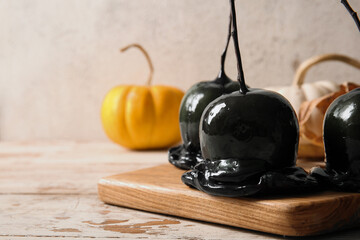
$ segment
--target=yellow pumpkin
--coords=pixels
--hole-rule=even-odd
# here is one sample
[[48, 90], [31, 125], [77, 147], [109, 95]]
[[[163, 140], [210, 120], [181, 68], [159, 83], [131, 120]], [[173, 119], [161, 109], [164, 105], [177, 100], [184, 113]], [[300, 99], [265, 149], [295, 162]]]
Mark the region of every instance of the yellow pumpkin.
[[[310, 83], [304, 83], [304, 81], [307, 71], [313, 66], [321, 62], [334, 60], [343, 62], [355, 67], [360, 68], [360, 62], [344, 55], [338, 54], [326, 54], [313, 57], [307, 60], [300, 65], [297, 70], [292, 84], [291, 86], [269, 87], [267, 89], [275, 91], [281, 94], [289, 100], [297, 114], [299, 117], [300, 105], [306, 101], [310, 101], [340, 90], [340, 84], [329, 81], [318, 81]], [[324, 156], [324, 151], [322, 146], [315, 145], [300, 134], [300, 139], [299, 150], [298, 157], [320, 157]], [[322, 129], [321, 129], [323, 117], [320, 112], [314, 111], [308, 121], [308, 127], [313, 128], [312, 131], [318, 134], [322, 135]], [[300, 132], [301, 134], [301, 125], [300, 127]]]
[[150, 66], [150, 74], [148, 79], [147, 86], [123, 85], [112, 88], [106, 95], [102, 105], [101, 116], [103, 127], [108, 137], [113, 141], [127, 148], [140, 150], [166, 148], [178, 143], [181, 139], [179, 125], [178, 121], [180, 104], [184, 93], [179, 89], [168, 86], [151, 86], [153, 71], [153, 67], [149, 56], [145, 50], [138, 44], [132, 44], [120, 50], [124, 51], [132, 47], [136, 47], [143, 52]]

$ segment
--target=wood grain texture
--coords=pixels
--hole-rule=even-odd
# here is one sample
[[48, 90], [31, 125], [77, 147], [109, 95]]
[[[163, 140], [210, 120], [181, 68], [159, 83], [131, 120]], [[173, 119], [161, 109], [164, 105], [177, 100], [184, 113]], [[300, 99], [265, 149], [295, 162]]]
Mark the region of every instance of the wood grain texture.
[[118, 146], [109, 142], [85, 142], [55, 141], [53, 142], [1, 142], [0, 147], [0, 193], [17, 194], [97, 194], [96, 186], [99, 179], [104, 176], [111, 174], [116, 174], [120, 173], [158, 165], [167, 162], [167, 157], [164, 151], [150, 151], [152, 152], [138, 151], [132, 152]]
[[100, 199], [107, 203], [154, 212], [216, 223], [287, 236], [305, 236], [322, 234], [356, 226], [360, 226], [360, 194], [329, 192], [303, 195], [281, 196], [276, 196], [264, 198], [231, 198], [211, 196], [186, 186], [181, 182], [180, 177], [183, 172], [168, 164], [103, 178], [99, 181], [98, 188]]
[[12, 239], [16, 237], [23, 237], [21, 239], [38, 237], [42, 239], [46, 237], [50, 239], [57, 239], [61, 237], [68, 239], [98, 238], [103, 239], [109, 238], [132, 239], [194, 239], [198, 240], [207, 239], [259, 239], [263, 240], [271, 238], [271, 236], [260, 234], [256, 234], [246, 231], [183, 219], [124, 208], [117, 207], [105, 204], [98, 199], [96, 195], [68, 195], [64, 196], [60, 195], [22, 195], [21, 197], [17, 195], [0, 195], [0, 236], [8, 236], [4, 239]]

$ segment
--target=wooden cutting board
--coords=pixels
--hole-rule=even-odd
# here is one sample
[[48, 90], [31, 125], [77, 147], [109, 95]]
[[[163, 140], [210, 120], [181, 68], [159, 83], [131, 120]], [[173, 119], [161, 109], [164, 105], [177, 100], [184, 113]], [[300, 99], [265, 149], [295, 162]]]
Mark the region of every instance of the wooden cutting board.
[[[98, 192], [100, 199], [106, 203], [158, 213], [238, 227], [270, 233], [289, 236], [302, 236], [317, 235], [351, 227], [360, 226], [360, 194], [353, 193], [323, 192], [314, 194], [285, 196], [274, 196], [263, 198], [232, 198], [211, 196], [197, 190], [189, 188], [181, 182], [180, 177], [184, 171], [176, 168], [168, 163], [159, 166], [102, 178], [98, 184]], [[317, 164], [313, 162], [303, 161], [298, 164], [306, 169]]]

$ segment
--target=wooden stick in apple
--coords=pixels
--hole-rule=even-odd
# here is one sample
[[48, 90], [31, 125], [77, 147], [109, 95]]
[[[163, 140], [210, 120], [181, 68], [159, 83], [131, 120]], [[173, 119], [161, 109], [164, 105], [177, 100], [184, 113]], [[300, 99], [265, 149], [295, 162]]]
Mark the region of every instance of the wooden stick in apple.
[[236, 56], [237, 60], [238, 75], [237, 79], [240, 85], [240, 92], [244, 94], [245, 94], [249, 91], [246, 85], [245, 80], [242, 63], [241, 58], [240, 50], [238, 42], [237, 24], [236, 19], [235, 0], [230, 0], [231, 10], [231, 14], [233, 29], [232, 34], [235, 51]]
[[222, 54], [221, 55], [221, 66], [220, 71], [218, 77], [222, 84], [226, 80], [225, 67], [225, 62], [227, 54], [227, 52], [231, 36], [232, 24], [232, 20], [230, 15], [229, 25], [228, 28], [228, 32], [226, 44]]
[[356, 24], [359, 31], [360, 33], [360, 21], [358, 17], [356, 12], [354, 11], [350, 5], [347, 0], [341, 0], [341, 2], [345, 7], [348, 11], [354, 20]]

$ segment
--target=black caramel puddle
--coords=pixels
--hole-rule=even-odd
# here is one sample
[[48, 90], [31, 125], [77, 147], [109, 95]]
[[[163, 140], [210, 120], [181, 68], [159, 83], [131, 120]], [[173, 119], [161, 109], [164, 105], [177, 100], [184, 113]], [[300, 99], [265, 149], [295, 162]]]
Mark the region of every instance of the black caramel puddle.
[[293, 191], [303, 191], [314, 190], [317, 186], [317, 181], [311, 177], [301, 168], [295, 166], [298, 146], [299, 132], [298, 120], [293, 109], [288, 101], [281, 95], [271, 91], [253, 88], [248, 88], [245, 82], [237, 36], [236, 16], [234, 0], [230, 0], [232, 25], [232, 35], [237, 62], [238, 72], [239, 91], [220, 96], [209, 104], [205, 109], [200, 120], [199, 132], [201, 153], [204, 159], [189, 171], [182, 175], [182, 181], [187, 185], [212, 195], [232, 197], [237, 197], [271, 193], [287, 193]]
[[200, 149], [201, 148], [192, 150], [188, 148], [187, 149], [184, 143], [180, 145], [169, 149], [168, 155], [168, 159], [170, 163], [177, 167], [181, 169], [187, 170], [192, 169], [195, 165], [199, 163], [203, 160]]
[[170, 149], [168, 153], [168, 159], [170, 163], [179, 168], [187, 170], [192, 169], [195, 165], [203, 160], [201, 154], [199, 138], [199, 125], [202, 113], [208, 104], [219, 96], [239, 90], [239, 84], [236, 82], [231, 80], [225, 73], [224, 66], [228, 47], [231, 36], [231, 20], [230, 18], [229, 29], [226, 45], [221, 57], [221, 67], [220, 72], [215, 80], [211, 81], [204, 81], [194, 85], [188, 90], [182, 100], [180, 108], [180, 127], [183, 144]]
[[[308, 175], [301, 167], [287, 167], [279, 170], [243, 173], [238, 167], [240, 160], [222, 160], [220, 161], [204, 161], [197, 165], [196, 165], [194, 170], [187, 172], [182, 175], [182, 181], [187, 185], [211, 195], [231, 197], [240, 197], [256, 195], [262, 195], [284, 193], [288, 194], [293, 193], [302, 193], [316, 190], [318, 185], [316, 180]], [[218, 167], [221, 161], [222, 166]]]
[[310, 176], [316, 179], [321, 189], [329, 189], [346, 192], [355, 192], [360, 193], [360, 177], [358, 174], [354, 174], [350, 172], [338, 172], [334, 170], [331, 170], [323, 169], [319, 167], [314, 167], [316, 168], [311, 169]]
[[323, 133], [326, 159], [326, 169], [316, 168], [312, 169], [311, 176], [315, 177], [323, 187], [333, 187], [341, 191], [360, 192], [360, 88], [357, 88], [339, 97], [333, 101], [325, 113]]

